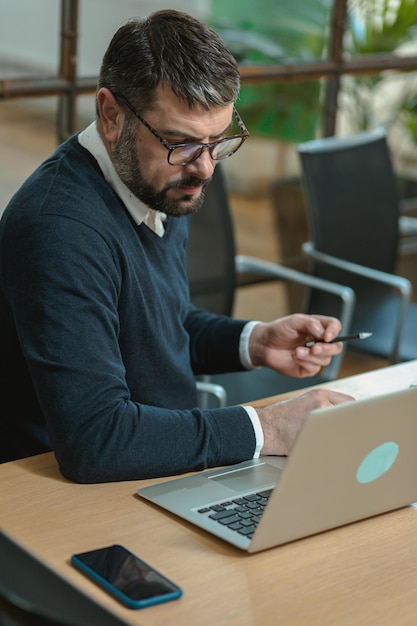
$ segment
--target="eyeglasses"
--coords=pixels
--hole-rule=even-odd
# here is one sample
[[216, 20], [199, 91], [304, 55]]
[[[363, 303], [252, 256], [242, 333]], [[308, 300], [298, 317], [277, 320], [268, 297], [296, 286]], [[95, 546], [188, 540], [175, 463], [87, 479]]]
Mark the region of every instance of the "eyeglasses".
[[213, 160], [222, 160], [234, 155], [250, 134], [240, 116], [234, 106], [233, 113], [242, 134], [229, 136], [211, 143], [179, 143], [171, 144], [158, 133], [134, 108], [125, 97], [115, 93], [112, 93], [116, 98], [126, 105], [129, 109], [140, 121], [162, 144], [168, 151], [167, 159], [169, 164], [175, 166], [184, 166], [193, 162], [199, 158], [205, 149], [208, 149], [210, 155]]

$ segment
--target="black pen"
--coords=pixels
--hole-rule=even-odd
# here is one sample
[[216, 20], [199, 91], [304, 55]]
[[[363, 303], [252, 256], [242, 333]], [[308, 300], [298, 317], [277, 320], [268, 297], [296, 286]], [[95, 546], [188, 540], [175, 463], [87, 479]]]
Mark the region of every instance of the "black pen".
[[371, 332], [362, 332], [343, 336], [339, 336], [332, 340], [328, 342], [326, 342], [322, 339], [318, 339], [313, 341], [306, 342], [306, 347], [312, 347], [315, 343], [333, 343], [350, 341], [355, 340], [360, 340], [365, 339], [373, 335]]

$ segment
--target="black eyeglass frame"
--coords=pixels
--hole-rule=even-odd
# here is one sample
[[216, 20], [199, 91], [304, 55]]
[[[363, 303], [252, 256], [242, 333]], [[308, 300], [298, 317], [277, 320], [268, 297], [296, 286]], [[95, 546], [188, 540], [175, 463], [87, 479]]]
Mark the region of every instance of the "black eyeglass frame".
[[[237, 152], [250, 134], [238, 112], [233, 106], [233, 113], [237, 123], [241, 131], [241, 134], [228, 136], [214, 142], [208, 143], [181, 143], [171, 144], [164, 138], [141, 116], [124, 96], [113, 92], [114, 97], [125, 105], [139, 120], [161, 143], [168, 151], [167, 160], [170, 165], [177, 166], [184, 166], [193, 162], [199, 158], [205, 149], [209, 150], [210, 155], [213, 160], [223, 160], [231, 156]], [[193, 146], [201, 148], [189, 159], [181, 163], [171, 163], [170, 159], [172, 153], [175, 149]], [[213, 156], [213, 152], [218, 145], [233, 139], [240, 139], [241, 141], [233, 151], [219, 158]]]

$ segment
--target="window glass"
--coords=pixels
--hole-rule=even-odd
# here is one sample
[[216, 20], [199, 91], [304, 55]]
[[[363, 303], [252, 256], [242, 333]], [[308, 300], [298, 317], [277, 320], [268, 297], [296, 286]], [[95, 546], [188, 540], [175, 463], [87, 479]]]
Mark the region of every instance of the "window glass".
[[320, 81], [293, 81], [252, 84], [245, 80], [244, 67], [253, 65], [288, 64], [323, 59], [326, 54], [326, 38], [332, 2], [323, 0], [256, 0], [212, 0], [211, 24], [222, 37], [242, 68], [243, 84], [238, 107], [251, 133], [266, 137], [274, 137], [281, 140], [296, 142], [306, 140], [315, 136], [320, 112]]

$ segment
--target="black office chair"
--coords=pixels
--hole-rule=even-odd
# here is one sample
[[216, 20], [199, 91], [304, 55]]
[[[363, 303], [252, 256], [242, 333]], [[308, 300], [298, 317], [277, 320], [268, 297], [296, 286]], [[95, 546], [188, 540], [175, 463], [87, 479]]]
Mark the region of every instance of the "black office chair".
[[126, 626], [126, 623], [111, 613], [57, 575], [2, 532], [0, 532], [0, 626]]
[[[351, 330], [372, 332], [373, 336], [365, 341], [357, 342], [349, 348], [394, 362], [417, 358], [417, 304], [411, 302], [412, 286], [408, 280], [395, 274], [400, 245], [399, 233], [401, 213], [396, 180], [385, 130], [377, 129], [342, 138], [330, 137], [298, 144], [311, 240], [303, 244], [303, 250], [313, 261], [312, 270], [316, 276], [350, 286], [355, 291], [356, 301]], [[314, 305], [319, 297], [321, 310], [330, 314], [335, 312], [335, 304], [326, 295], [327, 303], [323, 299], [323, 294], [311, 290], [309, 306]]]
[[[292, 281], [333, 295], [340, 304], [339, 311], [344, 331], [349, 328], [354, 305], [354, 294], [350, 288], [306, 274], [278, 264], [243, 255], [236, 256], [233, 222], [229, 204], [225, 179], [220, 164], [215, 169], [213, 180], [207, 188], [204, 203], [200, 210], [192, 216], [188, 249], [188, 269], [191, 299], [195, 305], [216, 313], [232, 316], [236, 289], [266, 281]], [[265, 368], [261, 368], [247, 372], [221, 374], [203, 378], [225, 388], [227, 396], [226, 405], [232, 405], [289, 391], [328, 381], [337, 377], [344, 353], [333, 358], [330, 365], [322, 370], [319, 376], [301, 379], [284, 376]]]

